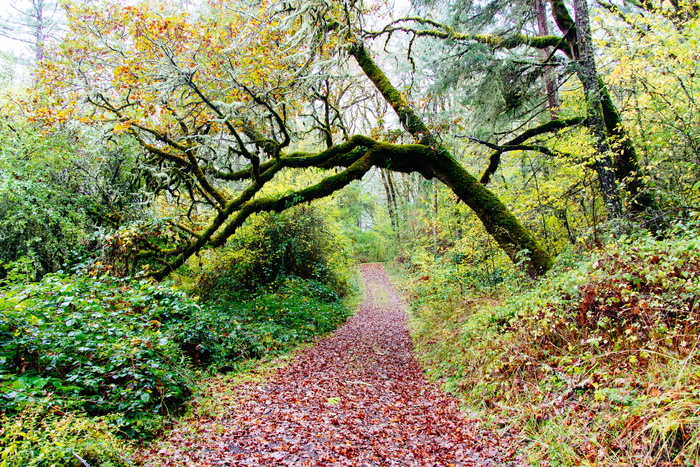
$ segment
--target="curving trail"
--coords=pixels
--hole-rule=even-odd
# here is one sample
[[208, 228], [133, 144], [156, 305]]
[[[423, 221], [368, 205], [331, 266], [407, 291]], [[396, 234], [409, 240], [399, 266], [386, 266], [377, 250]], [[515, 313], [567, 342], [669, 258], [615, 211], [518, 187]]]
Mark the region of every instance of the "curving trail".
[[468, 420], [459, 412], [457, 402], [426, 381], [414, 357], [406, 328], [404, 307], [380, 264], [362, 265], [362, 274], [365, 285], [365, 301], [354, 316], [339, 330], [299, 356], [264, 385], [245, 386], [222, 419], [198, 421], [198, 438], [177, 444], [177, 429], [167, 447], [155, 448], [141, 459], [144, 465], [163, 466], [403, 466], [476, 466], [517, 465], [512, 459], [515, 444], [513, 440], [482, 431], [477, 421]]

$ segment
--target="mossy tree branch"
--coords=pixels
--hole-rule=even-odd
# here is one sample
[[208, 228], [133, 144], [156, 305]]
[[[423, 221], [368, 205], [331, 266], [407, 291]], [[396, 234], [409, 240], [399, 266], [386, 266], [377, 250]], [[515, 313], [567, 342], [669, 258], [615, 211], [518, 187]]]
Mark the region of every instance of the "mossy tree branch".
[[[552, 47], [559, 48], [562, 44], [562, 38], [554, 35], [536, 36], [521, 34], [513, 34], [505, 37], [491, 34], [471, 34], [458, 32], [448, 25], [424, 18], [416, 17], [408, 17], [394, 21], [379, 31], [366, 33], [368, 38], [377, 37], [386, 34], [390, 35], [396, 32], [402, 32], [418, 36], [445, 39], [461, 42], [474, 42], [499, 48], [511, 49], [523, 46], [527, 46], [539, 49], [545, 49]], [[413, 23], [430, 27], [429, 29], [401, 25]]]
[[[333, 137], [342, 125], [331, 119], [331, 112], [339, 113], [343, 106], [328, 102], [322, 107], [325, 114], [316, 120], [325, 131], [325, 149], [317, 152], [292, 152], [289, 148], [303, 122], [296, 121], [311, 101], [298, 84], [307, 81], [287, 82], [287, 68], [300, 67], [298, 73], [305, 72], [315, 58], [301, 59], [306, 52], [302, 47], [298, 61], [272, 54], [270, 62], [244, 61], [248, 70], [256, 79], [239, 79], [238, 66], [216, 52], [215, 59], [183, 48], [184, 58], [179, 59], [168, 41], [149, 40], [157, 66], [148, 72], [159, 80], [157, 86], [145, 79], [138, 81], [124, 78], [125, 93], [115, 92], [111, 99], [122, 104], [112, 104], [105, 99], [94, 104], [110, 115], [102, 119], [115, 123], [115, 130], [130, 132], [148, 153], [140, 165], [154, 183], [153, 196], [167, 191], [178, 208], [190, 206], [187, 213], [169, 221], [140, 224], [129, 232], [128, 238], [115, 240], [115, 258], [121, 254], [121, 261], [130, 261], [129, 270], [134, 271], [134, 266], [149, 266], [151, 277], [162, 279], [202, 249], [223, 245], [251, 215], [262, 212], [277, 212], [327, 196], [363, 176], [373, 167], [408, 173], [418, 173], [427, 178], [440, 180], [473, 210], [489, 232], [514, 262], [527, 259], [527, 272], [533, 277], [543, 274], [552, 266], [550, 257], [500, 200], [482, 185], [457, 162], [376, 64], [361, 42], [353, 42], [350, 52], [373, 86], [398, 115], [402, 126], [415, 140], [414, 144], [390, 144], [361, 135], [349, 137], [342, 143], [334, 144]], [[309, 168], [328, 169], [326, 177], [310, 186], [280, 195], [265, 194], [265, 189], [282, 170]], [[483, 41], [496, 47], [553, 46], [555, 38], [530, 38], [516, 35], [511, 42], [486, 36], [474, 36], [471, 40]], [[130, 103], [132, 85], [150, 87], [140, 108]], [[265, 78], [268, 70], [282, 85], [278, 88]], [[122, 70], [122, 56], [117, 54], [113, 62], [116, 70]], [[313, 34], [339, 34], [336, 29], [328, 27]], [[262, 56], [271, 43], [263, 42], [257, 52]], [[151, 118], [150, 108], [159, 109], [158, 118]], [[349, 23], [342, 33], [348, 35], [354, 26]], [[329, 100], [332, 95], [327, 87], [322, 95]], [[257, 40], [252, 34], [242, 46]], [[287, 114], [287, 104], [299, 107]], [[362, 95], [376, 95], [362, 88]], [[273, 67], [277, 62], [291, 66]], [[265, 72], [257, 75], [261, 65]]]
[[531, 138], [547, 133], [558, 131], [562, 129], [577, 125], [585, 122], [585, 117], [574, 117], [567, 119], [561, 119], [551, 120], [545, 123], [529, 129], [501, 145], [497, 145], [472, 138], [470, 139], [491, 148], [495, 150], [489, 157], [489, 164], [480, 178], [480, 183], [485, 185], [489, 183], [491, 176], [495, 173], [499, 166], [501, 161], [501, 155], [505, 152], [518, 150], [537, 151], [550, 156], [556, 156], [556, 153], [544, 146], [538, 145], [524, 145], [524, 143]]
[[397, 114], [402, 125], [423, 147], [422, 151], [405, 155], [405, 162], [412, 160], [412, 165], [425, 167], [418, 171], [429, 179], [431, 174], [450, 188], [459, 198], [473, 210], [486, 229], [514, 262], [520, 262], [523, 252], [527, 261], [527, 272], [534, 277], [544, 273], [552, 266], [551, 258], [542, 248], [532, 234], [524, 228], [506, 206], [491, 192], [482, 185], [457, 162], [446, 147], [441, 144], [376, 64], [362, 42], [358, 41], [352, 47], [350, 52], [367, 77]]
[[[603, 137], [598, 139], [600, 148], [610, 147], [615, 156], [611, 157], [606, 153], [601, 154], [593, 166], [600, 178], [602, 190], [613, 213], [619, 213], [617, 197], [614, 193], [616, 184], [622, 184], [630, 194], [629, 212], [636, 215], [652, 208], [655, 204], [645, 185], [639, 165], [635, 147], [625, 130], [618, 111], [601, 77], [595, 73], [598, 90], [593, 90], [592, 79], [588, 79], [586, 99], [596, 101], [591, 108], [601, 109], [604, 124]], [[533, 36], [518, 34], [510, 36], [485, 35], [462, 33], [448, 25], [429, 19], [417, 17], [403, 18], [393, 22], [380, 31], [369, 33], [369, 38], [400, 32], [412, 34], [416, 37], [432, 37], [445, 40], [468, 42], [476, 42], [496, 48], [513, 48], [524, 46], [536, 49], [546, 49], [551, 47], [555, 51], [563, 52], [568, 58], [578, 63], [579, 79], [586, 80], [582, 71], [582, 56], [579, 31], [576, 22], [570, 13], [564, 0], [550, 0], [551, 14], [562, 36], [551, 35]], [[490, 157], [489, 165], [480, 180], [486, 184], [499, 165], [503, 151], [496, 150]], [[526, 132], [501, 146], [519, 146], [527, 139]], [[393, 106], [402, 121], [410, 122], [410, 113], [399, 107]], [[588, 59], [586, 66], [596, 66]], [[591, 119], [587, 119], [589, 126], [593, 124]], [[392, 97], [385, 95], [389, 103]], [[534, 131], [541, 131], [538, 126]], [[518, 141], [523, 136], [525, 140]]]

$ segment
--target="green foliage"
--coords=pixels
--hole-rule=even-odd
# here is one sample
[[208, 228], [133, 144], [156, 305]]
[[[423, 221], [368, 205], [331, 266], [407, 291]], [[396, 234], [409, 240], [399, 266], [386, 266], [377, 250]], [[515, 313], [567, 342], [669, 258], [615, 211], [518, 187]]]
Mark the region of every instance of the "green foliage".
[[519, 272], [513, 269], [512, 265], [506, 256], [494, 242], [469, 236], [462, 238], [438, 254], [419, 247], [401, 258], [402, 266], [408, 270], [415, 279], [412, 289], [416, 294], [414, 298], [420, 304], [424, 299], [431, 301], [438, 297], [442, 300], [458, 300], [467, 295], [486, 296], [493, 294], [502, 283], [520, 276]]
[[35, 280], [49, 272], [58, 270], [68, 260], [73, 256], [77, 256], [85, 235], [83, 228], [85, 217], [80, 211], [76, 211], [69, 194], [58, 191], [46, 183], [35, 181], [15, 179], [11, 176], [0, 176], [0, 278], [6, 278], [12, 269], [24, 273], [14, 277]]
[[287, 275], [320, 282], [329, 286], [341, 294], [348, 289], [348, 270], [349, 256], [336, 229], [332, 228], [317, 208], [304, 206], [289, 210], [281, 214], [261, 214], [250, 221], [230, 241], [220, 257], [201, 265], [206, 268], [195, 287], [196, 293], [206, 299], [230, 299], [283, 280]]
[[138, 263], [137, 258], [144, 248], [151, 246], [163, 249], [175, 248], [178, 242], [185, 237], [184, 233], [173, 228], [164, 219], [152, 219], [148, 220], [139, 220], [127, 223], [117, 230], [106, 235], [100, 240], [103, 247], [100, 258], [112, 274], [120, 276], [131, 276], [149, 271], [150, 264], [141, 265], [141, 269], [137, 269]]
[[396, 252], [396, 237], [385, 209], [378, 209], [380, 200], [368, 189], [371, 185], [372, 181], [377, 182], [376, 177], [363, 186], [359, 183], [352, 183], [338, 193], [335, 198], [339, 210], [343, 233], [348, 239], [355, 261], [359, 263], [374, 262], [383, 262], [391, 260]]
[[0, 51], [0, 82], [9, 84], [13, 82], [15, 75], [14, 69], [17, 59], [11, 52], [4, 51]]
[[79, 467], [85, 465], [81, 459], [91, 466], [114, 467], [133, 465], [129, 460], [132, 448], [128, 443], [119, 439], [112, 419], [101, 417], [88, 417], [78, 412], [63, 413], [53, 408], [47, 408], [41, 405], [28, 404], [15, 416], [1, 415], [0, 446], [0, 466], [5, 467], [44, 467], [54, 466]]
[[669, 351], [687, 355], [692, 345], [687, 339], [687, 335], [697, 333], [700, 323], [695, 307], [695, 297], [699, 290], [700, 264], [700, 238], [692, 231], [679, 237], [660, 241], [647, 237], [627, 239], [596, 255], [592, 261], [580, 263], [573, 267], [564, 267], [562, 272], [547, 279], [530, 291], [514, 296], [501, 307], [500, 315], [515, 327], [528, 322], [528, 341], [546, 342], [553, 347], [571, 341], [574, 337], [586, 340], [592, 352], [618, 352], [629, 351], [636, 355], [639, 348], [656, 351]]
[[74, 125], [49, 132], [22, 118], [8, 116], [0, 124], [0, 279], [5, 282], [38, 280], [45, 274], [56, 271], [95, 255], [94, 232], [104, 228], [111, 228], [138, 214], [142, 208], [144, 200], [138, 192], [141, 178], [134, 175], [136, 153], [132, 144], [117, 138], [107, 140], [97, 131], [88, 130]]
[[191, 393], [183, 353], [165, 327], [169, 321], [191, 315], [199, 310], [199, 306], [182, 293], [143, 281], [128, 281], [110, 277], [72, 276], [50, 274], [37, 284], [11, 289], [0, 296], [1, 319], [0, 324], [0, 388], [1, 392], [0, 407], [3, 411], [16, 411], [28, 403], [41, 403], [67, 410], [78, 409], [93, 415], [120, 413], [117, 423], [134, 434], [141, 429], [148, 430], [143, 421], [176, 408]]
[[180, 291], [144, 280], [125, 279], [108, 276], [49, 274], [36, 284], [11, 288], [0, 295], [0, 408], [5, 413], [20, 413], [25, 407], [37, 404], [67, 413], [77, 411], [91, 415], [115, 415], [109, 420], [130, 436], [145, 437], [160, 429], [162, 417], [176, 410], [191, 395], [193, 366], [230, 370], [246, 359], [263, 357], [284, 351], [317, 335], [329, 332], [345, 320], [349, 312], [333, 289], [316, 281], [292, 277], [272, 284], [243, 302], [223, 300], [201, 305]]
[[389, 229], [383, 229], [375, 228], [365, 231], [356, 228], [347, 234], [352, 243], [355, 260], [359, 263], [385, 262], [391, 260], [395, 254], [396, 243], [392, 240], [393, 234]]
[[283, 352], [300, 343], [309, 341], [318, 335], [328, 333], [344, 322], [349, 314], [349, 309], [343, 305], [335, 291], [329, 287], [316, 281], [290, 277], [262, 289], [253, 297], [241, 302], [218, 300], [189, 319], [178, 322], [173, 328], [175, 338], [195, 362], [222, 370], [230, 369], [247, 359], [258, 358]]
[[493, 418], [510, 420], [534, 442], [529, 453], [534, 464], [546, 457], [554, 466], [587, 463], [641, 465], [642, 459], [696, 466], [700, 459], [700, 418], [697, 413], [700, 378], [700, 353], [697, 346], [700, 323], [697, 297], [700, 280], [700, 237], [696, 227], [679, 229], [663, 241], [644, 236], [623, 239], [591, 254], [561, 255], [554, 270], [536, 284], [506, 282], [501, 286], [502, 304], [485, 298], [443, 300], [440, 296], [433, 299], [432, 277], [411, 282], [413, 291], [420, 299], [412, 317], [413, 335], [423, 362], [433, 376], [445, 380], [447, 387]]
[[[698, 79], [700, 68], [696, 54], [700, 33], [700, 19], [695, 15], [680, 27], [665, 17], [660, 9], [652, 14], [647, 11], [630, 12], [626, 17], [626, 22], [620, 22], [619, 17], [602, 12], [598, 20], [608, 31], [609, 41], [605, 50], [610, 59], [605, 69], [609, 86], [617, 101], [630, 103], [621, 107], [621, 112], [637, 144], [648, 174], [648, 183], [658, 194], [664, 209], [696, 205], [700, 199], [698, 189], [700, 178], [700, 167], [697, 148], [700, 143], [699, 119], [700, 83]], [[629, 23], [639, 30], [644, 30], [644, 34], [629, 34]]]

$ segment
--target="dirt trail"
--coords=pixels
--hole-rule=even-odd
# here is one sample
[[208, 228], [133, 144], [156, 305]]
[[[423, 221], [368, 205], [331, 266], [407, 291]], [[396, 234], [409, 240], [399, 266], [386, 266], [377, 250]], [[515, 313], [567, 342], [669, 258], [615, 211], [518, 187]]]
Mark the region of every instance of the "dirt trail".
[[365, 285], [365, 301], [354, 316], [339, 330], [299, 356], [264, 385], [245, 387], [225, 418], [214, 421], [201, 421], [201, 441], [189, 446], [171, 445], [151, 454], [145, 465], [240, 466], [469, 466], [512, 465], [512, 441], [482, 431], [477, 422], [466, 419], [458, 409], [456, 401], [446, 396], [434, 385], [426, 382], [414, 357], [406, 328], [404, 307], [380, 264], [362, 265], [362, 274]]

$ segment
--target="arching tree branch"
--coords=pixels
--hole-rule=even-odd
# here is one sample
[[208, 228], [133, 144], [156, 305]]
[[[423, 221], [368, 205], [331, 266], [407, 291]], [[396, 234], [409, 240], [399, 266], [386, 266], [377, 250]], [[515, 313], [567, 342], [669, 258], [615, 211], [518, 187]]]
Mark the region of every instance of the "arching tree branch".
[[[416, 17], [408, 17], [394, 21], [379, 31], [365, 33], [369, 39], [384, 35], [390, 35], [396, 32], [402, 32], [417, 36], [447, 39], [459, 42], [474, 42], [499, 48], [511, 49], [523, 46], [527, 46], [539, 49], [545, 49], [550, 47], [559, 48], [562, 43], [562, 38], [557, 36], [530, 36], [523, 34], [514, 34], [505, 37], [491, 34], [471, 34], [458, 32], [448, 25], [424, 18]], [[429, 29], [410, 26], [411, 23], [431, 27]], [[405, 26], [402, 24], [410, 24]]]
[[545, 146], [539, 145], [523, 145], [529, 139], [543, 134], [553, 132], [585, 122], [585, 117], [574, 117], [567, 119], [560, 119], [552, 120], [533, 128], [527, 130], [503, 144], [499, 145], [480, 140], [472, 137], [467, 137], [471, 140], [495, 150], [489, 157], [489, 164], [480, 178], [480, 183], [485, 185], [489, 183], [491, 177], [499, 167], [501, 159], [501, 155], [505, 152], [518, 150], [537, 151], [549, 156], [557, 156], [558, 154]]
[[357, 40], [350, 51], [364, 73], [388, 103], [392, 106], [405, 130], [413, 136], [424, 147], [428, 147], [431, 151], [425, 152], [415, 161], [426, 168], [419, 172], [425, 176], [431, 174], [444, 183], [475, 212], [487, 230], [515, 263], [519, 262], [523, 253], [528, 260], [527, 269], [530, 275], [535, 276], [541, 275], [551, 267], [551, 258], [542, 248], [532, 234], [523, 227], [503, 203], [462, 167], [432, 133], [376, 64], [363, 44]]

